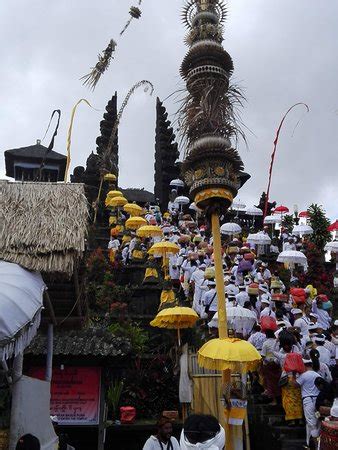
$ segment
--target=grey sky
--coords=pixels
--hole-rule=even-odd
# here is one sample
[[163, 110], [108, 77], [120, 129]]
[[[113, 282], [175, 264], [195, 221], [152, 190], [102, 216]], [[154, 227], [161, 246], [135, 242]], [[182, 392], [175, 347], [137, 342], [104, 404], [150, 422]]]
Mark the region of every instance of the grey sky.
[[[99, 112], [91, 110], [84, 104], [79, 107], [74, 125], [71, 168], [84, 163], [90, 151], [94, 150], [104, 107], [114, 91], [118, 91], [120, 105], [130, 86], [142, 79], [148, 79], [155, 85], [155, 92], [152, 98], [141, 90], [135, 94], [125, 111], [120, 128], [120, 181], [122, 187], [142, 187], [153, 190], [155, 107], [156, 95], [163, 99], [182, 85], [179, 75], [179, 65], [187, 49], [183, 44], [184, 28], [179, 18], [183, 0], [143, 0], [142, 19], [134, 21], [118, 43], [116, 58], [93, 93], [84, 87], [79, 80], [97, 60], [97, 53], [105, 48], [110, 38], [117, 38], [128, 17], [128, 9], [137, 0], [59, 0], [55, 2], [43, 0], [0, 0], [0, 61], [1, 117], [0, 140], [1, 150], [33, 144], [36, 139], [43, 136], [51, 112], [55, 107], [62, 110], [62, 122], [55, 146], [56, 151], [65, 153], [66, 135], [72, 106], [81, 98], [87, 98]], [[295, 203], [302, 209], [312, 202], [322, 203], [333, 220], [338, 216], [338, 179], [337, 175], [338, 101], [337, 69], [338, 65], [338, 2], [333, 0], [230, 0], [224, 45], [234, 59], [235, 67], [234, 79], [245, 88], [247, 104], [242, 114], [243, 121], [254, 134], [247, 133], [249, 149], [241, 142], [238, 149], [252, 178], [242, 190], [239, 197], [249, 205], [255, 202], [266, 187], [268, 170], [275, 132], [282, 115], [292, 104], [302, 101], [308, 104], [311, 110], [306, 116], [301, 108], [291, 114], [281, 135], [270, 197], [292, 208]], [[177, 105], [171, 99], [165, 103], [171, 115], [176, 111]], [[0, 177], [4, 177], [4, 161], [0, 158]], [[301, 117], [301, 122], [292, 136], [295, 125]]]

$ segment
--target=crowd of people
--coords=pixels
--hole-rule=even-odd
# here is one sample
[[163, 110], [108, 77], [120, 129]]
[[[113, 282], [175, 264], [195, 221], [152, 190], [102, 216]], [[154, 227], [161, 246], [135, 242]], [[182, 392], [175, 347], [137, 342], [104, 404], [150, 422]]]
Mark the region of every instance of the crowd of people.
[[[324, 407], [332, 408], [332, 414], [337, 417], [337, 407], [332, 407], [338, 394], [338, 321], [333, 318], [333, 304], [327, 296], [317, 291], [315, 285], [301, 286], [296, 275], [283, 281], [280, 276], [280, 269], [285, 269], [284, 265], [275, 263], [272, 259], [263, 257], [267, 253], [271, 254], [286, 250], [302, 249], [303, 240], [281, 230], [280, 237], [273, 240], [270, 249], [249, 245], [244, 236], [223, 236], [223, 267], [226, 305], [230, 332], [235, 336], [247, 340], [258, 350], [262, 357], [262, 366], [259, 373], [251, 374], [252, 390], [258, 393], [263, 401], [275, 404], [281, 400], [285, 413], [285, 419], [290, 426], [301, 424], [305, 416], [308, 443], [317, 439], [320, 433], [320, 418]], [[109, 246], [113, 263], [125, 265], [143, 263], [147, 265], [144, 283], [158, 282], [163, 275], [163, 287], [160, 310], [178, 302], [191, 307], [196, 311], [210, 336], [217, 335], [217, 317], [218, 299], [216, 289], [212, 235], [206, 223], [178, 210], [169, 202], [168, 212], [162, 215], [158, 208], [148, 208], [145, 217], [149, 224], [161, 227], [163, 235], [152, 238], [139, 238], [136, 232], [121, 231], [125, 217], [118, 232], [113, 231]], [[155, 254], [149, 258], [148, 251], [155, 242], [166, 241], [178, 245], [178, 250], [165, 256]]]

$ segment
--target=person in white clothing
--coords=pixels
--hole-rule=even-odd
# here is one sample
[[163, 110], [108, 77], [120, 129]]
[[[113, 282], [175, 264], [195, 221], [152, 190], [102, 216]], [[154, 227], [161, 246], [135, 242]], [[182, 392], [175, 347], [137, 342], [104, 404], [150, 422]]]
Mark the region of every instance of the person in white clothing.
[[283, 243], [283, 251], [292, 251], [296, 250], [296, 245], [292, 236], [289, 236], [287, 241]]
[[181, 450], [191, 450], [195, 449], [204, 450], [223, 450], [225, 445], [225, 432], [215, 417], [209, 415], [199, 414], [191, 414], [186, 420], [181, 434], [180, 445]]
[[209, 290], [204, 294], [203, 299], [204, 306], [206, 314], [208, 315], [208, 318], [210, 321], [217, 311], [218, 306], [218, 302], [216, 288], [216, 284], [214, 280], [209, 280], [208, 285]]
[[260, 319], [262, 319], [262, 317], [269, 316], [274, 317], [272, 318], [276, 319], [276, 316], [274, 311], [272, 310], [271, 303], [269, 300], [265, 299], [263, 299], [261, 303], [261, 308]]
[[247, 292], [246, 291], [246, 287], [245, 285], [241, 285], [240, 287], [239, 285], [239, 293], [235, 296], [236, 304], [242, 307], [244, 307], [244, 304], [248, 301], [250, 301], [250, 298]]
[[316, 346], [316, 349], [319, 353], [319, 358], [320, 362], [329, 366], [330, 365], [331, 355], [329, 350], [325, 347], [324, 348], [325, 339], [325, 335], [320, 334], [316, 334], [314, 338], [314, 342]]
[[158, 422], [158, 429], [157, 434], [149, 437], [144, 446], [142, 450], [180, 450], [179, 444], [176, 438], [172, 436], [173, 428], [172, 421], [166, 417], [162, 417]]
[[304, 413], [306, 421], [307, 441], [308, 446], [312, 438], [315, 442], [318, 439], [320, 431], [320, 423], [316, 416], [316, 410], [315, 406], [317, 397], [319, 393], [319, 391], [315, 384], [315, 380], [321, 376], [313, 370], [313, 364], [312, 360], [303, 360], [305, 365], [306, 371], [302, 374], [296, 379], [294, 381], [296, 385], [300, 386], [303, 404]]
[[199, 315], [203, 314], [201, 301], [203, 292], [207, 286], [207, 281], [204, 276], [205, 274], [206, 264], [201, 264], [195, 272], [191, 276], [190, 280], [190, 284], [192, 288], [193, 294], [193, 303], [192, 307]]
[[294, 327], [295, 327], [299, 328], [301, 333], [303, 337], [309, 335], [309, 323], [305, 315], [304, 317], [303, 314], [302, 310], [298, 309], [299, 308], [295, 308], [291, 310], [291, 312], [295, 320], [294, 321]]

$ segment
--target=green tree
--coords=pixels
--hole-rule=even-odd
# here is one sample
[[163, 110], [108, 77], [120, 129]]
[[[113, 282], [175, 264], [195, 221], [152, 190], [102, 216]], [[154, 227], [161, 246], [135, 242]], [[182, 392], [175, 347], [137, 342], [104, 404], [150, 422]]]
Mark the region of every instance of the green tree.
[[330, 220], [326, 217], [325, 212], [322, 206], [317, 204], [313, 204], [308, 208], [308, 212], [310, 217], [310, 224], [313, 229], [313, 233], [310, 237], [310, 241], [314, 243], [319, 250], [323, 251], [324, 248], [327, 242], [331, 241], [331, 234], [327, 229], [330, 224]]
[[294, 224], [294, 219], [292, 215], [284, 215], [282, 221], [282, 227], [285, 229], [290, 233], [292, 233], [293, 228], [295, 223]]

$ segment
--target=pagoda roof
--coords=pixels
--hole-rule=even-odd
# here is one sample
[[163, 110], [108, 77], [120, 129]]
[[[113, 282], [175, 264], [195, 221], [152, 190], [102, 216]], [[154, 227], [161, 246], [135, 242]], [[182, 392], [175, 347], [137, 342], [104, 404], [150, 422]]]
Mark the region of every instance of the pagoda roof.
[[133, 201], [141, 203], [152, 203], [156, 200], [154, 194], [146, 190], [142, 189], [132, 188], [128, 188], [130, 189], [121, 189], [121, 190], [126, 199], [127, 198], [129, 202], [133, 202]]
[[61, 169], [65, 168], [67, 159], [65, 155], [59, 153], [52, 150], [46, 154], [48, 148], [44, 146], [37, 142], [36, 144], [29, 146], [6, 150], [4, 153], [5, 157], [6, 167], [6, 175], [10, 177], [14, 177], [14, 159], [20, 159], [26, 162], [30, 161], [35, 162], [40, 162], [46, 156], [45, 162], [57, 162], [61, 165]]

